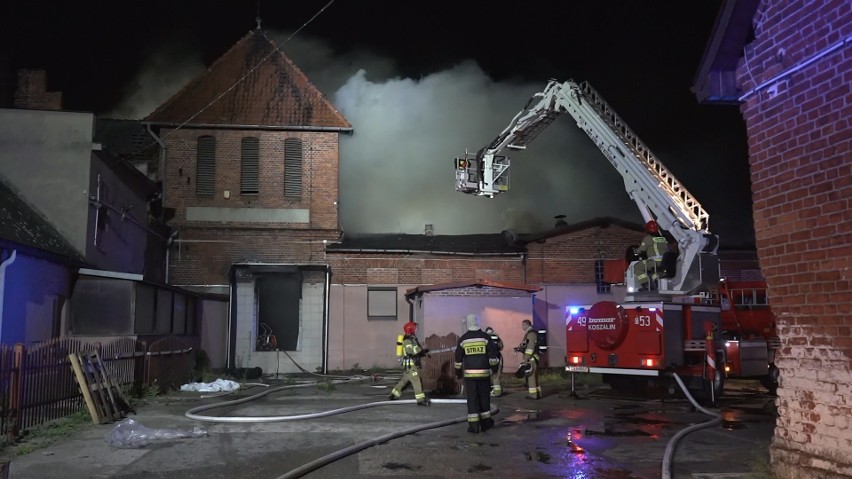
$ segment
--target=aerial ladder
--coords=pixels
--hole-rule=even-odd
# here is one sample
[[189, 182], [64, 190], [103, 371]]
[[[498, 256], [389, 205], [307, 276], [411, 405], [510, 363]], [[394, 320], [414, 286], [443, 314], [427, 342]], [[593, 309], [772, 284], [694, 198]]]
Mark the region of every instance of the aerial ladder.
[[[700, 204], [587, 82], [577, 83], [571, 80], [560, 82], [552, 79], [543, 91], [534, 94], [527, 104], [498, 136], [474, 155], [467, 153], [455, 159], [456, 177], [456, 190], [469, 194], [491, 197], [509, 190], [509, 169], [511, 161], [505, 151], [524, 150], [540, 133], [564, 113], [570, 114], [582, 130], [587, 134], [622, 177], [628, 195], [638, 207], [641, 215], [645, 221], [655, 220], [677, 243], [677, 258], [674, 273], [660, 279], [655, 294], [676, 296], [702, 293], [714, 289], [719, 283], [718, 237], [709, 232], [709, 215]], [[635, 295], [640, 296], [632, 262], [625, 270], [624, 280], [629, 300]]]

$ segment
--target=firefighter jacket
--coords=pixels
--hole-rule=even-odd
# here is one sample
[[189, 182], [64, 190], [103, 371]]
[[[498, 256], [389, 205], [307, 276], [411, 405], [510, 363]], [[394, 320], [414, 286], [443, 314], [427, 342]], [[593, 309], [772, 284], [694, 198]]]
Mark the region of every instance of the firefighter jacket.
[[539, 351], [539, 340], [537, 331], [533, 328], [526, 331], [523, 341], [517, 349], [518, 351], [524, 353], [523, 361], [528, 362], [532, 359], [538, 362], [540, 360]]
[[405, 335], [403, 341], [403, 356], [401, 361], [404, 369], [408, 369], [414, 367], [421, 368], [421, 359], [425, 354], [424, 350], [421, 346], [416, 336], [414, 335]]
[[457, 371], [461, 371], [465, 379], [490, 379], [491, 372], [498, 367], [499, 363], [497, 347], [489, 335], [481, 330], [475, 330], [473, 331], [468, 331], [460, 337], [458, 344], [455, 351], [455, 359], [454, 366]]
[[644, 254], [647, 259], [652, 259], [658, 262], [662, 261], [663, 254], [668, 250], [668, 241], [661, 235], [651, 235], [649, 234], [644, 237], [637, 251], [640, 255]]

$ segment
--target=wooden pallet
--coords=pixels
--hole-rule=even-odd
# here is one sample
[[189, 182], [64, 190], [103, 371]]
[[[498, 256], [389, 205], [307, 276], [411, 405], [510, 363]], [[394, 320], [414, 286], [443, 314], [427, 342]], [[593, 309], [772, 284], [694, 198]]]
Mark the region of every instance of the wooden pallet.
[[103, 424], [122, 419], [129, 412], [133, 411], [127, 400], [113, 381], [96, 351], [87, 351], [69, 354], [70, 363], [92, 419], [95, 424]]

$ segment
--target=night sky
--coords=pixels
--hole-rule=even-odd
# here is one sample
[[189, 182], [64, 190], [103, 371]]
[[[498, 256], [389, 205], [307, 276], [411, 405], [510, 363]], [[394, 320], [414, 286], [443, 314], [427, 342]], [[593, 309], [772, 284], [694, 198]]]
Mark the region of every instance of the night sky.
[[532, 94], [543, 89], [549, 79], [589, 81], [628, 124], [710, 213], [710, 230], [720, 235], [723, 248], [752, 247], [753, 241], [746, 138], [743, 120], [735, 106], [699, 105], [690, 90], [721, 1], [529, 1], [525, 2], [336, 0], [290, 40], [284, 41], [330, 2], [326, 1], [244, 1], [152, 0], [145, 2], [32, 0], [7, 6], [0, 22], [0, 91], [9, 98], [18, 68], [46, 69], [50, 91], [63, 91], [64, 109], [125, 118], [142, 118], [254, 28], [259, 9], [263, 27], [354, 126], [355, 134], [341, 139], [341, 224], [347, 233], [422, 233], [425, 224], [433, 224], [436, 234], [496, 233], [504, 229], [533, 232], [552, 227], [554, 215], [564, 214], [571, 223], [606, 215], [642, 222], [634, 204], [626, 198], [621, 178], [567, 114], [554, 124], [523, 152], [512, 154], [511, 190], [491, 200], [454, 192], [452, 158], [467, 149], [477, 150], [500, 132]]

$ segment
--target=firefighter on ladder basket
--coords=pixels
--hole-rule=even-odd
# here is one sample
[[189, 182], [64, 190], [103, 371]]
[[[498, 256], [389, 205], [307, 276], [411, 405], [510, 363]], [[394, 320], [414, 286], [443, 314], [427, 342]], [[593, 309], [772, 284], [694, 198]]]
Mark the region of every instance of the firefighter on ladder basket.
[[531, 320], [523, 320], [521, 325], [525, 333], [522, 343], [513, 350], [523, 354], [521, 365], [516, 374], [517, 378], [525, 378], [528, 392], [526, 398], [536, 400], [542, 398], [542, 391], [538, 381], [539, 344], [538, 333], [533, 327]]
[[635, 263], [634, 270], [634, 276], [637, 283], [646, 285], [640, 289], [656, 289], [657, 280], [662, 270], [663, 255], [669, 249], [668, 240], [661, 234], [657, 221], [651, 220], [645, 224], [645, 229], [646, 235], [643, 239], [638, 248], [637, 253], [641, 259]]
[[421, 358], [427, 354], [430, 350], [422, 348], [416, 336], [417, 323], [410, 321], [404, 325], [404, 336], [397, 339], [397, 351], [400, 356], [403, 369], [403, 375], [399, 381], [392, 390], [389, 396], [389, 400], [394, 400], [399, 399], [403, 390], [410, 384], [413, 386], [415, 397], [418, 405], [425, 406], [432, 404], [423, 391], [421, 377]]

